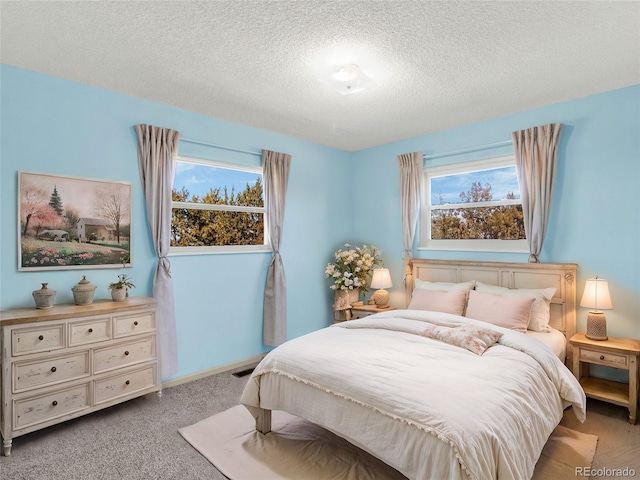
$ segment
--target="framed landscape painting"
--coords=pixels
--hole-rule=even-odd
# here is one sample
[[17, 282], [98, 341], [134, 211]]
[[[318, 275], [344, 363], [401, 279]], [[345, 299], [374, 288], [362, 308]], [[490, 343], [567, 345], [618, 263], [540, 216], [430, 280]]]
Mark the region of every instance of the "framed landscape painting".
[[39, 173], [19, 172], [18, 177], [18, 269], [22, 271], [99, 268], [119, 268], [131, 266], [131, 214], [132, 188], [130, 183], [96, 180]]

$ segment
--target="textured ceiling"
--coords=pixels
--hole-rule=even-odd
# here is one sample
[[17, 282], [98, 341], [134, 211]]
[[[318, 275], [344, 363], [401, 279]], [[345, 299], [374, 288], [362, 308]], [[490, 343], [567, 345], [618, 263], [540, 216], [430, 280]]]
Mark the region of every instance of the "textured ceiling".
[[[366, 148], [507, 114], [640, 83], [640, 2], [606, 1], [525, 1], [505, 2], [483, 1], [257, 1], [253, 0], [185, 1], [101, 1], [1, 1], [1, 59], [4, 63], [159, 102], [195, 112], [288, 135], [349, 151]], [[356, 63], [378, 83], [374, 89], [347, 96], [340, 95], [317, 80], [322, 74], [347, 63]]]

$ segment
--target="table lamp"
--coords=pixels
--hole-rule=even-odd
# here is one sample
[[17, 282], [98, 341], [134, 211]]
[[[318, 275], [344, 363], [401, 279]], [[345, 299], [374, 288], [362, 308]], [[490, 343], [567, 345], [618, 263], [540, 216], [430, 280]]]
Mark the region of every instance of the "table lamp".
[[580, 306], [583, 307], [591, 308], [587, 320], [587, 326], [586, 337], [592, 340], [596, 340], [600, 341], [608, 339], [606, 327], [606, 319], [604, 314], [600, 309], [612, 309], [612, 303], [609, 291], [607, 280], [596, 278], [594, 279], [587, 279], [583, 295]]
[[381, 309], [388, 308], [389, 294], [385, 289], [392, 287], [392, 282], [389, 269], [383, 268], [374, 269], [370, 286], [373, 288], [378, 289], [373, 293], [373, 298], [377, 308]]

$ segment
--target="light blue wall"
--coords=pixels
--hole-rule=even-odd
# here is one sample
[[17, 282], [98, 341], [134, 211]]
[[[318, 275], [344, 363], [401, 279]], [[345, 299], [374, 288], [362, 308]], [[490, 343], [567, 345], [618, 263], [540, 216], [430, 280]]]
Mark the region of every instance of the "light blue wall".
[[[31, 292], [46, 280], [58, 293], [57, 302], [73, 301], [70, 289], [84, 274], [99, 287], [96, 298], [108, 298], [106, 287], [119, 270], [17, 272], [17, 174], [20, 170], [132, 182], [134, 195], [133, 269], [129, 271], [137, 286], [134, 295], [150, 295], [155, 259], [146, 222], [137, 162], [135, 124], [147, 123], [176, 129], [188, 138], [255, 151], [266, 149], [290, 153], [293, 157], [288, 189], [282, 252], [288, 284], [288, 335], [290, 339], [329, 324], [332, 300], [323, 271], [334, 250], [345, 242], [374, 244], [382, 249], [385, 263], [393, 272], [392, 303], [402, 306], [402, 240], [400, 224], [398, 154], [419, 150], [430, 155], [509, 140], [511, 131], [557, 121], [565, 125], [560, 145], [558, 175], [549, 231], [541, 256], [542, 262], [574, 262], [579, 264], [578, 291], [580, 296], [586, 279], [595, 275], [609, 279], [615, 309], [607, 312], [609, 335], [640, 338], [640, 254], [637, 247], [640, 234], [640, 85], [439, 132], [354, 153], [343, 152], [301, 140], [208, 117], [140, 99], [3, 65], [1, 70], [0, 225], [0, 308], [32, 307]], [[261, 325], [264, 285], [270, 254], [237, 254], [171, 257], [176, 300], [180, 369], [175, 378], [263, 353]], [[413, 251], [418, 257], [526, 261], [527, 255]], [[180, 153], [226, 160], [221, 152], [181, 142]], [[510, 147], [446, 158], [440, 161], [453, 162], [504, 154]], [[584, 331], [587, 311], [581, 308], [578, 313], [578, 328]], [[236, 161], [251, 162], [256, 158], [237, 156]]]
[[[33, 303], [31, 292], [45, 282], [58, 292], [56, 303], [72, 302], [71, 289], [84, 274], [97, 286], [96, 298], [110, 298], [106, 286], [121, 271], [116, 269], [28, 272], [17, 272], [17, 171], [27, 171], [131, 182], [133, 186], [133, 268], [128, 271], [137, 287], [132, 294], [150, 296], [155, 260], [147, 224], [137, 161], [137, 140], [133, 126], [141, 122], [171, 128], [181, 132], [184, 137], [254, 151], [265, 149], [290, 153], [292, 158], [281, 252], [288, 282], [288, 336], [292, 338], [328, 325], [331, 319], [331, 294], [323, 274], [325, 266], [337, 246], [349, 239], [345, 237], [351, 225], [344, 206], [351, 203], [343, 194], [350, 191], [348, 175], [338, 174], [348, 168], [348, 153], [266, 131], [230, 123], [140, 99], [24, 70], [2, 65], [1, 75], [0, 222], [0, 308], [31, 307]], [[262, 342], [262, 312], [264, 285], [271, 254], [248, 254], [171, 257], [176, 301], [180, 367], [177, 377], [251, 357], [265, 351]], [[201, 155], [226, 160], [225, 153], [181, 142], [180, 154]], [[239, 155], [235, 160], [252, 162], [258, 158]]]
[[[371, 239], [387, 252], [393, 252], [394, 257], [387, 261], [395, 275], [392, 301], [401, 306], [403, 299], [401, 293], [402, 271], [401, 252], [403, 248], [399, 215], [399, 170], [396, 158], [398, 154], [417, 151], [433, 155], [510, 140], [510, 132], [533, 126], [557, 122], [564, 124], [558, 156], [557, 180], [547, 235], [540, 257], [542, 262], [565, 262], [579, 264], [577, 289], [580, 300], [586, 279], [596, 276], [608, 278], [614, 309], [606, 312], [609, 336], [640, 338], [640, 85], [631, 87], [485, 121], [357, 152], [351, 156], [356, 172], [354, 190], [357, 199], [367, 199], [367, 204], [360, 207], [354, 224], [355, 232], [363, 239]], [[419, 251], [414, 248], [414, 255], [423, 258], [440, 258], [526, 262], [528, 255], [486, 253]], [[495, 156], [513, 151], [511, 146], [439, 159], [439, 163], [449, 163]], [[587, 309], [578, 308], [578, 331], [586, 328]]]

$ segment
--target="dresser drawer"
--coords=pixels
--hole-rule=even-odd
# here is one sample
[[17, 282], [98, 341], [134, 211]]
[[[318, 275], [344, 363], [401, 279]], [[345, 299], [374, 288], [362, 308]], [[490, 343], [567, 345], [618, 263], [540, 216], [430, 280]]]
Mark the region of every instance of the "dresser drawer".
[[156, 354], [155, 347], [155, 336], [148, 336], [143, 338], [128, 342], [124, 342], [117, 345], [94, 350], [94, 374], [100, 373], [130, 365], [137, 363], [155, 359]]
[[581, 348], [580, 351], [580, 360], [587, 362], [619, 368], [628, 368], [628, 356], [609, 353], [588, 350]]
[[82, 410], [90, 408], [89, 403], [89, 383], [63, 389], [38, 396], [30, 397], [14, 401], [13, 416], [13, 428], [16, 429], [24, 428], [35, 424], [42, 423]]
[[16, 328], [11, 331], [12, 341], [12, 355], [15, 356], [60, 349], [65, 347], [64, 329], [65, 324], [54, 324], [56, 325], [41, 326], [26, 328]]
[[87, 344], [110, 340], [111, 338], [111, 320], [108, 316], [104, 318], [88, 320], [69, 324], [69, 346], [74, 346]]
[[54, 384], [63, 381], [67, 381], [90, 375], [89, 351], [83, 351], [71, 354], [52, 357], [42, 360], [15, 362], [13, 365], [13, 392], [15, 393], [33, 388]]
[[94, 400], [96, 404], [110, 401], [124, 396], [128, 396], [138, 392], [156, 387], [156, 378], [157, 366], [153, 364], [140, 369], [134, 370], [99, 380], [95, 382]]
[[114, 323], [115, 327], [114, 332], [114, 337], [119, 338], [132, 335], [155, 332], [156, 328], [155, 317], [155, 313], [150, 311], [146, 311], [134, 315], [118, 316], [114, 317]]

